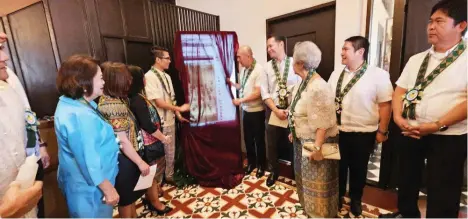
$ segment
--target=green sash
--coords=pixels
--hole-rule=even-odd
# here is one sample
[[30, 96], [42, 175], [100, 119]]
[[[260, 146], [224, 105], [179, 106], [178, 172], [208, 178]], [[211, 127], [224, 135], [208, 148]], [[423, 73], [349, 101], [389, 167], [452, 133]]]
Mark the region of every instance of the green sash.
[[282, 109], [286, 109], [288, 106], [288, 102], [287, 97], [290, 92], [287, 89], [287, 81], [289, 70], [290, 62], [290, 58], [286, 56], [286, 60], [285, 67], [283, 73], [283, 77], [280, 77], [280, 73], [275, 59], [272, 60], [272, 66], [275, 73], [275, 75], [278, 87], [277, 91], [279, 99], [279, 107]]
[[410, 89], [402, 96], [403, 102], [403, 109], [402, 116], [405, 118], [414, 120], [416, 117], [416, 104], [419, 103], [422, 98], [423, 92], [428, 85], [449, 66], [456, 61], [461, 54], [466, 50], [466, 46], [463, 40], [462, 40], [449, 55], [426, 77], [424, 77], [427, 71], [428, 63], [429, 63], [430, 53], [428, 52], [423, 61], [420, 67], [417, 78], [414, 88]]
[[[164, 82], [161, 75], [157, 70], [152, 67], [151, 70], [157, 76], [165, 91], [170, 97], [172, 102], [172, 105], [176, 106], [177, 104], [175, 99], [172, 94], [170, 89], [170, 85], [168, 80], [166, 76], [164, 75], [165, 80], [166, 84]], [[167, 87], [166, 85], [167, 83]]]
[[[242, 99], [244, 96], [244, 91], [245, 85], [247, 81], [254, 69], [256, 64], [256, 60], [254, 60], [250, 69], [248, 69], [246, 73], [243, 76], [243, 77], [241, 81], [240, 96]], [[245, 73], [245, 70], [244, 71]]]
[[364, 62], [357, 74], [353, 76], [353, 77], [348, 83], [343, 90], [342, 92], [341, 90], [343, 81], [345, 73], [345, 69], [344, 68], [339, 78], [336, 89], [335, 98], [335, 104], [337, 120], [338, 125], [341, 125], [341, 114], [343, 109], [342, 108], [342, 102], [345, 96], [355, 84], [356, 84], [366, 71], [368, 66], [366, 61]]
[[307, 86], [309, 82], [312, 77], [316, 72], [315, 70], [310, 70], [306, 78], [302, 81], [294, 98], [291, 104], [291, 107], [288, 115], [289, 119], [289, 127], [294, 139], [296, 139], [297, 138], [295, 129], [294, 118], [295, 106], [296, 108], [297, 103], [301, 98], [301, 96], [303, 92]]

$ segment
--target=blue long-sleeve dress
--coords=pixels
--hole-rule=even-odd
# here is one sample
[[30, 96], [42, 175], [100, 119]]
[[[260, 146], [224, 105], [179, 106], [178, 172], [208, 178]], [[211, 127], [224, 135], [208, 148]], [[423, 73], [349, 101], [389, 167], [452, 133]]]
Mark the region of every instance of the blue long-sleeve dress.
[[102, 200], [104, 195], [98, 186], [101, 183], [106, 179], [114, 185], [118, 170], [118, 159], [119, 147], [112, 127], [104, 120], [99, 115], [95, 110], [97, 106], [93, 101], [88, 105], [76, 100], [63, 96], [61, 96], [56, 110], [54, 122], [59, 148], [59, 154], [58, 183], [66, 199], [69, 211], [70, 217], [78, 217], [95, 218], [99, 217], [112, 218], [112, 206], [105, 205]]

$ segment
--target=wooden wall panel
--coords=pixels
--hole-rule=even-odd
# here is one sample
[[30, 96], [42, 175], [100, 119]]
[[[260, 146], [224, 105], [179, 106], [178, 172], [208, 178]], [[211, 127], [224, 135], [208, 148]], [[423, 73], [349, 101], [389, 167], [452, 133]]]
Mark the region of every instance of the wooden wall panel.
[[63, 61], [73, 54], [86, 54], [93, 55], [93, 49], [91, 45], [89, 24], [87, 21], [84, 2], [81, 0], [66, 1], [60, 0], [49, 0], [49, 5], [52, 21], [57, 43], [60, 59], [62, 61]]
[[128, 42], [126, 47], [127, 49], [127, 59], [128, 64], [136, 65], [142, 68], [145, 72], [149, 70], [154, 62], [153, 57], [150, 51], [151, 51], [152, 44], [150, 43], [132, 42]]
[[122, 36], [125, 34], [124, 31], [122, 15], [121, 10], [120, 0], [97, 0], [96, 3], [96, 8], [98, 13], [100, 30], [102, 35]]
[[125, 23], [127, 35], [131, 37], [139, 37], [147, 39], [152, 39], [151, 34], [150, 27], [150, 23], [149, 12], [147, 4], [145, 0], [127, 0], [122, 2], [122, 8], [124, 13]]
[[[146, 70], [154, 63], [150, 50], [152, 45], [158, 45], [166, 47], [172, 52], [175, 32], [181, 30], [195, 31], [200, 30], [219, 31], [218, 16], [208, 14], [176, 6], [174, 0], [44, 0], [2, 17], [0, 21], [0, 31], [9, 34], [9, 41], [4, 45], [10, 57], [8, 65], [17, 74], [24, 86], [34, 111], [40, 117], [53, 115], [58, 99], [55, 82], [57, 68], [65, 59], [74, 54], [87, 54], [103, 61], [117, 61], [137, 65]], [[173, 78], [174, 83], [178, 83], [178, 75], [172, 65], [169, 72]]]
[[426, 50], [432, 46], [428, 43], [427, 28], [427, 24], [430, 17], [430, 13], [432, 8], [439, 0], [411, 0], [413, 1], [408, 1], [406, 19], [406, 29], [404, 35], [403, 62], [403, 67], [411, 56]]
[[54, 54], [52, 48], [52, 44], [42, 3], [37, 3], [33, 5], [16, 12], [7, 16], [10, 23], [12, 33], [11, 37], [14, 41], [21, 70], [31, 107], [40, 116], [53, 115], [55, 110], [56, 104], [58, 100], [58, 94], [55, 88], [55, 80], [57, 71]]
[[104, 38], [105, 51], [106, 51], [108, 61], [121, 62], [125, 63], [126, 62], [125, 58], [124, 43], [122, 39], [108, 38]]

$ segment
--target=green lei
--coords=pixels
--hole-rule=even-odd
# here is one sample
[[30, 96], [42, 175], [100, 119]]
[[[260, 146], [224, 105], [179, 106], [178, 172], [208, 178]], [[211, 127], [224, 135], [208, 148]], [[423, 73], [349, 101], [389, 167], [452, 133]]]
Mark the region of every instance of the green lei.
[[301, 98], [301, 96], [303, 92], [306, 88], [309, 82], [312, 77], [316, 72], [313, 68], [312, 70], [310, 70], [306, 78], [302, 81], [294, 98], [291, 104], [291, 107], [288, 115], [289, 119], [289, 127], [294, 139], [296, 139], [297, 138], [295, 129], [294, 116], [295, 108], [297, 104], [297, 103]]
[[404, 110], [403, 108], [402, 116], [405, 118], [412, 119], [412, 120], [416, 119], [416, 105], [422, 98], [423, 92], [426, 87], [440, 74], [458, 58], [465, 50], [466, 46], [463, 40], [456, 46], [456, 48], [426, 77], [424, 77], [426, 73], [430, 57], [430, 53], [427, 53], [420, 67], [417, 78], [414, 88], [410, 89], [402, 96]]
[[[153, 67], [151, 67], [151, 71], [157, 76], [163, 87], [166, 93], [170, 96], [172, 103], [172, 105], [176, 106], [177, 104], [177, 103], [171, 92], [170, 87], [169, 81], [168, 80], [166, 76], [164, 76], [166, 84], [164, 82], [162, 78], [161, 73], [158, 71]], [[167, 87], [166, 85], [167, 83]]]
[[335, 94], [335, 106], [336, 110], [337, 122], [340, 126], [341, 124], [341, 113], [343, 109], [342, 108], [342, 102], [345, 96], [363, 75], [366, 71], [368, 66], [367, 62], [364, 62], [358, 73], [355, 75], [353, 77], [348, 83], [342, 91], [341, 90], [345, 73], [345, 69], [343, 69], [338, 81]]
[[[249, 68], [247, 72], [243, 75], [243, 77], [241, 81], [240, 96], [242, 99], [244, 96], [244, 91], [245, 85], [249, 77], [254, 69], [256, 65], [256, 61], [255, 58], [252, 64], [251, 68]], [[245, 73], [245, 70], [244, 71]]]
[[283, 73], [283, 77], [280, 76], [280, 73], [275, 59], [272, 59], [272, 65], [278, 85], [277, 94], [278, 92], [279, 102], [279, 107], [283, 109], [286, 109], [288, 104], [287, 97], [290, 92], [287, 89], [287, 81], [289, 70], [290, 62], [290, 58], [286, 56], [286, 60], [285, 67]]

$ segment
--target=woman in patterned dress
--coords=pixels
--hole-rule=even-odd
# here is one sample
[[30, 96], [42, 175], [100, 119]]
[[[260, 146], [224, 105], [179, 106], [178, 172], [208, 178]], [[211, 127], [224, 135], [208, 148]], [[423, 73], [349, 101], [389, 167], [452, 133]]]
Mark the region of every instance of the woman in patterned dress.
[[[162, 132], [161, 120], [155, 106], [146, 98], [144, 90], [145, 86], [143, 70], [137, 66], [127, 66], [132, 76], [132, 82], [128, 96], [130, 100], [130, 110], [134, 113], [143, 136], [144, 146], [159, 145], [162, 151], [164, 150], [164, 144], [170, 144], [172, 140], [172, 136], [165, 136]], [[147, 190], [145, 198], [143, 201], [144, 205], [150, 210], [157, 213], [158, 215], [162, 215], [172, 210], [173, 209], [161, 203], [159, 199], [163, 192], [160, 186], [162, 181], [163, 175], [165, 171], [165, 164], [166, 164], [164, 155], [162, 152], [161, 157], [156, 158], [154, 161], [149, 161], [151, 165], [157, 165], [157, 171], [152, 186]]]
[[[300, 85], [295, 87], [293, 91], [293, 98], [290, 107], [289, 121], [291, 130], [290, 139], [293, 143], [295, 164], [294, 168], [297, 187], [297, 191], [300, 201], [304, 208], [306, 213], [311, 217], [332, 217], [336, 216], [338, 209], [338, 160], [334, 160], [324, 159], [322, 154], [321, 147], [324, 143], [332, 143], [337, 142], [338, 129], [336, 123], [336, 117], [334, 107], [333, 93], [326, 81], [315, 71], [321, 60], [321, 51], [315, 44], [309, 41], [296, 43], [294, 50], [294, 72], [301, 77], [303, 81]], [[314, 144], [314, 148], [310, 151], [303, 148], [304, 142], [309, 142]]]
[[121, 142], [121, 154], [119, 154], [119, 172], [116, 179], [116, 189], [120, 196], [120, 200], [118, 204], [118, 210], [121, 218], [137, 218], [136, 212], [135, 203], [145, 192], [145, 190], [133, 191], [139, 178], [140, 174], [144, 176], [149, 174], [149, 166], [140, 156], [137, 152], [142, 145], [141, 138], [135, 117], [129, 108], [127, 95], [131, 84], [132, 77], [125, 64], [119, 63], [106, 62], [102, 64], [103, 78], [106, 83], [104, 89], [104, 95], [100, 97], [98, 104], [98, 109], [110, 123]]

